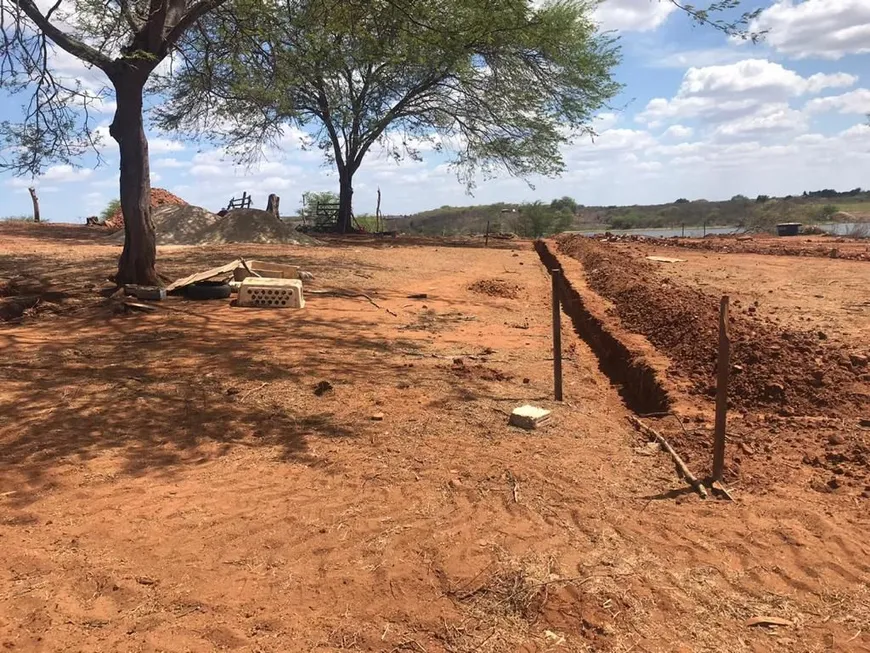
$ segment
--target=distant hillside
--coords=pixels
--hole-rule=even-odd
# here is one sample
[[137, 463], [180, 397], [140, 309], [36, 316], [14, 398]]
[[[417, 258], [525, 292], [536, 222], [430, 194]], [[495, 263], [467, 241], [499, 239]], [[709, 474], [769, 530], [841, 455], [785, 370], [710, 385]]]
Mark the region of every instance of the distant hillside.
[[[726, 201], [689, 200], [681, 199], [669, 204], [595, 207], [579, 205], [570, 198], [563, 198], [552, 202], [553, 210], [570, 212], [571, 216], [569, 230], [578, 230], [603, 228], [618, 229], [696, 226], [732, 226], [749, 228], [768, 228], [777, 222], [792, 221], [807, 224], [832, 221], [850, 221], [850, 215], [858, 221], [870, 220], [870, 192], [859, 189], [841, 193], [830, 189], [781, 198], [760, 196], [754, 199], [738, 196]], [[440, 208], [389, 220], [389, 229], [422, 234], [441, 234], [484, 233], [489, 222], [491, 231], [514, 231], [523, 205], [499, 203], [490, 205], [459, 207], [444, 206]]]

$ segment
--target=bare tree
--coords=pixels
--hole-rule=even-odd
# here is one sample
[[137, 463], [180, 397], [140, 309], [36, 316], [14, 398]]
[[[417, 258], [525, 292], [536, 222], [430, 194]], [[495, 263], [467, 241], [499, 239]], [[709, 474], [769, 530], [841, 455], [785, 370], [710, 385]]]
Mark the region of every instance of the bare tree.
[[[113, 93], [117, 107], [108, 133], [118, 142], [120, 153], [120, 196], [125, 222], [125, 242], [115, 278], [116, 283], [157, 284], [155, 236], [150, 207], [151, 192], [148, 147], [143, 118], [143, 105], [146, 83], [157, 66], [169, 56], [181, 37], [198, 19], [227, 0], [57, 0], [45, 11], [33, 0], [0, 0], [0, 28], [3, 48], [0, 57], [0, 88], [30, 95], [21, 124], [2, 123], [0, 131], [12, 154], [0, 161], [0, 168], [36, 175], [50, 162], [73, 162], [90, 148], [95, 149], [96, 136], [90, 125], [93, 105]], [[58, 75], [54, 67], [57, 48], [105, 74], [111, 87], [108, 93], [96, 92]]]

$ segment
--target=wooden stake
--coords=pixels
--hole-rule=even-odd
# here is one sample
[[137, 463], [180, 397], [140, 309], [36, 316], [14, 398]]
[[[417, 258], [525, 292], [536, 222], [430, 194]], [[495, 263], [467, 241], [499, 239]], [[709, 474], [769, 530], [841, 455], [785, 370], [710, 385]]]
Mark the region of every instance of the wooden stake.
[[376, 224], [375, 228], [377, 233], [381, 233], [383, 231], [381, 221], [381, 191], [378, 186], [377, 193], [376, 220]]
[[485, 247], [488, 247], [488, 239], [490, 231], [490, 222], [488, 219], [486, 227], [485, 240]]
[[563, 401], [561, 334], [561, 318], [560, 299], [561, 277], [562, 273], [560, 269], [556, 268], [551, 270], [552, 287], [553, 343], [554, 383], [554, 396], [556, 401]]
[[723, 296], [720, 303], [718, 368], [715, 425], [713, 455], [713, 469], [712, 480], [721, 482], [724, 470], [728, 399], [728, 390], [730, 366], [729, 302], [729, 296]]
[[32, 201], [33, 205], [33, 214], [35, 223], [40, 223], [40, 216], [39, 201], [34, 187], [31, 187], [28, 189], [31, 196]]
[[708, 498], [708, 494], [706, 489], [702, 483], [694, 476], [685, 463], [665, 438], [659, 433], [634, 416], [629, 416], [628, 419], [638, 430], [657, 441], [671, 456], [680, 473], [690, 484], [704, 499]]

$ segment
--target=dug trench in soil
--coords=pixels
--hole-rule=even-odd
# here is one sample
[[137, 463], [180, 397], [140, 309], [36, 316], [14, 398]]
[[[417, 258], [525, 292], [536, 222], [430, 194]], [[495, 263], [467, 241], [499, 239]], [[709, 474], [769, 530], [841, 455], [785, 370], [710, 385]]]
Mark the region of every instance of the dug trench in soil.
[[[784, 415], [850, 417], [860, 417], [869, 400], [866, 361], [861, 355], [826, 343], [824, 334], [780, 328], [772, 322], [758, 317], [754, 306], [743, 306], [735, 300], [731, 313], [732, 367], [728, 405], [743, 412], [754, 410]], [[581, 236], [569, 236], [558, 239], [559, 250], [583, 263], [589, 285], [600, 295], [614, 303], [619, 320], [626, 329], [643, 335], [673, 362], [669, 373], [688, 380], [691, 394], [708, 399], [714, 396], [718, 341], [719, 297], [676, 284], [666, 277], [660, 278], [657, 269], [644, 261], [630, 259], [623, 254], [608, 250], [607, 246]]]
[[[659, 377], [659, 373], [642, 352], [632, 350], [605, 322], [604, 318], [588, 306], [567, 276], [562, 273], [563, 310], [571, 319], [576, 332], [587, 343], [598, 358], [601, 370], [618, 389], [629, 409], [640, 415], [669, 412], [673, 402]], [[535, 241], [535, 248], [547, 270], [562, 270], [562, 266], [545, 241]]]

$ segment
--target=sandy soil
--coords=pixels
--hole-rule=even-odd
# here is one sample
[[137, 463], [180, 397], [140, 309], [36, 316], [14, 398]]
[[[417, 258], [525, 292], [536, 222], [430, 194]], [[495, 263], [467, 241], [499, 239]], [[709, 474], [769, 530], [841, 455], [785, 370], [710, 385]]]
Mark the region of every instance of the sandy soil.
[[[363, 291], [376, 302], [310, 293], [305, 311], [245, 310], [220, 302], [167, 301], [155, 314], [118, 314], [98, 294], [119, 250], [70, 231], [1, 234], [0, 274], [49, 297], [0, 330], [0, 646], [19, 651], [632, 651], [870, 651], [870, 575], [867, 504], [848, 494], [815, 492], [804, 467], [760, 490], [737, 483], [735, 503], [702, 502], [675, 477], [669, 460], [627, 426], [628, 410], [587, 347], [564, 322], [566, 403], [551, 402], [550, 280], [530, 246], [496, 250], [363, 243], [314, 249], [269, 246], [164, 248], [162, 271], [172, 277], [241, 256], [299, 264], [316, 275], [310, 290]], [[526, 400], [555, 411], [551, 424], [532, 434], [507, 427], [507, 412]], [[786, 619], [789, 626], [749, 626], [746, 621], [762, 615]], [[324, 379], [334, 388], [319, 397], [313, 390]]]

